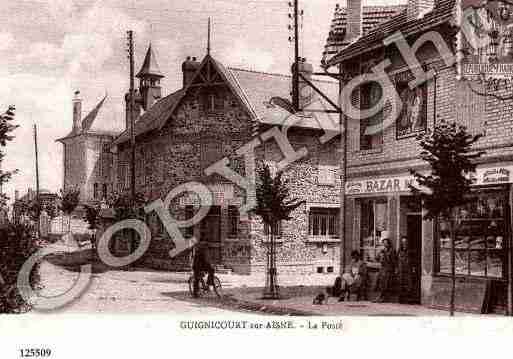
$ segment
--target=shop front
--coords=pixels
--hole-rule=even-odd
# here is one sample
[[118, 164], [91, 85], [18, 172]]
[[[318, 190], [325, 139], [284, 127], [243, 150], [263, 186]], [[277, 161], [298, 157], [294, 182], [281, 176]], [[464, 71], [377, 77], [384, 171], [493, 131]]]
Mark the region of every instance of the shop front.
[[[421, 201], [410, 193], [409, 186], [415, 182], [411, 175], [402, 173], [396, 176], [353, 179], [346, 184], [347, 215], [346, 241], [346, 248], [359, 250], [370, 267], [376, 272], [380, 268], [376, 256], [382, 248], [383, 237], [390, 238], [395, 249], [398, 250], [401, 237], [408, 237], [408, 253], [412, 269], [412, 279], [411, 302], [445, 309], [450, 302], [451, 268], [450, 228], [448, 223], [423, 220]], [[480, 165], [476, 172], [475, 182], [466, 205], [458, 209], [458, 221], [455, 233], [456, 309], [468, 312], [505, 312], [508, 307], [508, 299], [511, 295], [509, 253], [511, 236], [512, 164]], [[375, 272], [371, 277], [375, 280]]]

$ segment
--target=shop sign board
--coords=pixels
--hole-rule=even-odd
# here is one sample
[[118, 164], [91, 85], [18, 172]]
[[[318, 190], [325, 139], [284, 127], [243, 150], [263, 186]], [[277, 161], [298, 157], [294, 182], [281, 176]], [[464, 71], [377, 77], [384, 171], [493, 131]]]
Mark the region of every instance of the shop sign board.
[[413, 176], [404, 176], [389, 177], [374, 179], [370, 179], [351, 181], [346, 182], [346, 195], [364, 194], [381, 193], [398, 192], [409, 191], [409, 185], [414, 184], [415, 180]]
[[[376, 178], [371, 178], [359, 180], [351, 180], [346, 183], [346, 195], [372, 194], [379, 193], [410, 192], [410, 185], [415, 185], [417, 180], [411, 175], [404, 175], [402, 176], [396, 176]], [[474, 181], [473, 185], [479, 186], [486, 185], [513, 183], [513, 164], [509, 165], [488, 167], [478, 167], [474, 176]]]

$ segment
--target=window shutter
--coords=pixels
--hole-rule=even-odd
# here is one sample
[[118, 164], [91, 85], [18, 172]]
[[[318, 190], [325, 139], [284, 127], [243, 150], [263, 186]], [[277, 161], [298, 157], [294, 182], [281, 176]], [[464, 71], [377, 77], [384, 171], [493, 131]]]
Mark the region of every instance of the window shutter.
[[[347, 119], [348, 132], [347, 137], [348, 145], [347, 147], [349, 152], [359, 151], [360, 145], [360, 121], [357, 119], [353, 119], [349, 117]], [[351, 97], [351, 102], [354, 107], [359, 108], [360, 104], [360, 96], [359, 91], [354, 91]]]

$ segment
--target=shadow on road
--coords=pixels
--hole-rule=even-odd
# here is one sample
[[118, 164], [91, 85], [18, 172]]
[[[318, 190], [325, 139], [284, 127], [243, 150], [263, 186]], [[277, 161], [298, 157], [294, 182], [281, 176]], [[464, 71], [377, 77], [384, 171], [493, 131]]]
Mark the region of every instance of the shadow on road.
[[102, 262], [98, 259], [96, 253], [91, 249], [83, 249], [70, 252], [66, 252], [64, 251], [50, 254], [45, 257], [45, 260], [52, 264], [63, 268], [69, 271], [76, 272], [80, 272], [80, 268], [82, 265], [91, 264], [93, 273], [103, 273], [113, 269]]

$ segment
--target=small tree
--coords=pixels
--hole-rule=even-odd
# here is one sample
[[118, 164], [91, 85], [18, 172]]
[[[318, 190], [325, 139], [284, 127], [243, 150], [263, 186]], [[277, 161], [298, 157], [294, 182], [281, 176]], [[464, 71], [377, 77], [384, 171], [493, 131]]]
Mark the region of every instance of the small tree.
[[76, 189], [72, 189], [65, 191], [61, 190], [60, 208], [64, 214], [68, 216], [68, 234], [70, 231], [71, 219], [71, 215], [78, 205], [80, 198], [80, 190]]
[[100, 209], [99, 206], [92, 206], [86, 205], [85, 208], [86, 211], [84, 219], [88, 224], [88, 229], [89, 229], [93, 232], [91, 242], [94, 251], [96, 244], [96, 239], [95, 237], [97, 228], [98, 228], [99, 213]]
[[[140, 193], [136, 193], [134, 200], [128, 192], [124, 192], [122, 193], [113, 193], [107, 200], [107, 204], [109, 207], [114, 209], [115, 215], [115, 220], [119, 222], [126, 219], [138, 219], [144, 221], [146, 218], [146, 214], [144, 208], [146, 201], [144, 195]], [[137, 247], [137, 236], [135, 231], [131, 229], [124, 229], [118, 235], [128, 238], [129, 242], [130, 250]]]
[[459, 223], [458, 208], [467, 202], [472, 182], [472, 175], [475, 171], [476, 166], [474, 160], [484, 153], [472, 150], [472, 146], [482, 135], [470, 135], [464, 126], [442, 121], [436, 125], [433, 131], [429, 131], [418, 137], [419, 144], [422, 149], [420, 157], [430, 165], [431, 171], [430, 175], [424, 175], [416, 171], [411, 171], [420, 187], [410, 186], [413, 193], [421, 198], [426, 211], [425, 218], [438, 221], [445, 221], [449, 223], [451, 242], [451, 271], [452, 281], [450, 303], [450, 315], [454, 316], [455, 280], [455, 252], [454, 247], [456, 231]]
[[305, 202], [294, 198], [290, 199], [290, 195], [288, 185], [288, 180], [283, 180], [283, 172], [279, 171], [273, 179], [269, 166], [267, 164], [257, 171], [259, 179], [256, 188], [256, 207], [254, 211], [270, 229], [270, 246], [268, 252], [268, 268], [266, 288], [264, 294], [264, 298], [275, 299], [279, 298], [277, 282], [276, 257], [275, 241], [277, 225], [280, 221], [292, 219], [289, 214]]

